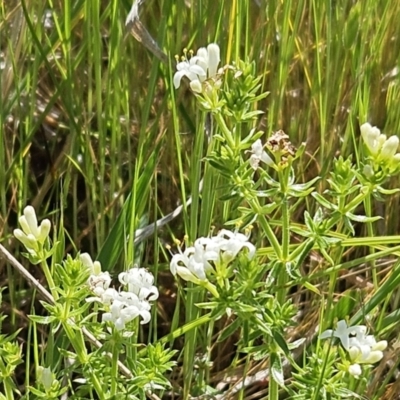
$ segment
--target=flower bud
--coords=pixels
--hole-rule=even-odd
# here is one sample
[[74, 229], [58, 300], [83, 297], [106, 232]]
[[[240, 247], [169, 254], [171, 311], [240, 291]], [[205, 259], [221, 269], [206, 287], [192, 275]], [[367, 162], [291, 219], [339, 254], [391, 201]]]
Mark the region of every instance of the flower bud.
[[380, 135], [380, 131], [377, 127], [373, 127], [368, 123], [364, 123], [366, 124], [361, 125], [360, 129], [362, 137], [367, 147], [372, 155], [376, 155], [379, 151], [380, 148], [378, 144], [378, 139]]
[[350, 374], [357, 378], [361, 375], [362, 371], [360, 365], [358, 364], [353, 364], [349, 366], [348, 371]]
[[208, 56], [208, 76], [210, 77], [214, 77], [217, 73], [218, 66], [220, 62], [220, 49], [218, 45], [214, 43], [212, 43], [207, 46]]
[[396, 136], [391, 136], [390, 138], [386, 140], [382, 147], [381, 152], [381, 157], [384, 159], [391, 159], [395, 154], [397, 150], [399, 143], [399, 138]]
[[20, 217], [19, 221], [21, 225], [21, 226], [26, 225], [30, 226], [29, 227], [29, 231], [24, 233], [32, 233], [36, 238], [39, 236], [39, 232], [37, 219], [35, 211], [33, 207], [31, 206], [26, 206], [24, 210], [24, 215]]
[[46, 391], [50, 390], [52, 386], [54, 379], [53, 375], [50, 368], [46, 368], [39, 366], [38, 369], [38, 378], [39, 382], [43, 385]]
[[44, 219], [41, 223], [41, 224], [38, 230], [39, 231], [38, 233], [37, 240], [43, 245], [48, 236], [50, 232], [51, 227], [51, 223], [48, 219]]

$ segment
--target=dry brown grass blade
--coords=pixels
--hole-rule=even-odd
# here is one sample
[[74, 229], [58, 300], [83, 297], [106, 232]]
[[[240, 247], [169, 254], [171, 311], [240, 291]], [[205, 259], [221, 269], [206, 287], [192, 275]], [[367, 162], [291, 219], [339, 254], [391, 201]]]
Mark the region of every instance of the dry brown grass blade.
[[162, 62], [168, 64], [169, 60], [168, 56], [164, 53], [142, 23], [141, 22], [139, 16], [139, 7], [143, 4], [145, 0], [136, 0], [133, 4], [130, 12], [126, 20], [126, 27], [131, 33], [137, 41], [144, 45], [150, 52]]

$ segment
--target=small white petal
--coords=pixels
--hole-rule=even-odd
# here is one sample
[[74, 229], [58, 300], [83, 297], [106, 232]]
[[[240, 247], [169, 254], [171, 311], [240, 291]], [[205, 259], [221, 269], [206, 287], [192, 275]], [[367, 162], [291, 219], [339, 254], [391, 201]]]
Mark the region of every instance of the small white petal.
[[93, 264], [93, 273], [96, 275], [100, 275], [102, 272], [101, 263], [98, 261], [94, 261]]
[[[205, 80], [207, 76], [207, 75], [204, 69], [199, 65], [191, 65], [189, 69], [190, 74], [188, 75], [190, 80], [198, 79], [201, 81]], [[189, 75], [192, 74], [194, 75]]]
[[[348, 349], [349, 356], [352, 361], [361, 361], [358, 359], [362, 358], [362, 349], [357, 346], [353, 346]], [[368, 356], [369, 355], [369, 351], [368, 354], [364, 354], [364, 356]]]
[[204, 73], [204, 78], [208, 77], [207, 76], [208, 60], [208, 53], [206, 48], [202, 48], [198, 49], [197, 54], [196, 56], [191, 58], [190, 62], [197, 65], [201, 67]]
[[334, 337], [333, 334], [334, 336], [334, 330], [330, 329], [328, 329], [321, 333], [319, 337], [320, 339], [324, 339]]
[[149, 311], [143, 310], [139, 312], [141, 313], [140, 314], [143, 319], [140, 323], [141, 325], [146, 324], [151, 320], [151, 315]]
[[377, 342], [372, 348], [372, 350], [378, 350], [382, 351], [386, 349], [387, 347], [387, 341], [385, 340], [384, 340]]
[[262, 161], [269, 166], [274, 166], [275, 164], [271, 157], [264, 151], [263, 150], [261, 157], [261, 161]]
[[184, 71], [179, 71], [174, 74], [173, 82], [174, 84], [174, 86], [177, 90], [180, 86], [180, 83], [182, 78], [186, 75], [186, 71], [182, 70]]
[[373, 364], [380, 361], [383, 357], [383, 355], [382, 351], [376, 350], [375, 351], [371, 351], [368, 358], [365, 361], [365, 363], [369, 364]]
[[114, 323], [115, 327], [118, 331], [123, 330], [125, 327], [125, 322], [122, 318], [118, 318]]
[[263, 147], [262, 143], [260, 139], [258, 139], [252, 144], [251, 149], [252, 153], [257, 156], [260, 157], [261, 157], [263, 151]]

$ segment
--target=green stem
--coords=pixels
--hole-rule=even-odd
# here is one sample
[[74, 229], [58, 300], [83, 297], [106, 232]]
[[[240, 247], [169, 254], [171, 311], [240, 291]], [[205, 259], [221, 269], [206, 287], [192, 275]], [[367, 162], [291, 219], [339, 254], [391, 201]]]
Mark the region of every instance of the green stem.
[[285, 302], [287, 289], [286, 288], [287, 277], [286, 268], [286, 264], [289, 260], [290, 229], [289, 201], [287, 191], [289, 176], [289, 168], [286, 168], [280, 175], [280, 182], [282, 198], [281, 207], [282, 217], [281, 215], [282, 227], [282, 246], [281, 244], [282, 253], [280, 259], [282, 264], [277, 281], [278, 285], [277, 299], [280, 304], [282, 304]]
[[269, 400], [279, 400], [279, 386], [273, 377], [272, 371], [272, 367], [270, 367], [270, 371], [269, 392], [269, 397], [268, 395]]
[[229, 148], [233, 151], [236, 149], [236, 146], [232, 133], [227, 126], [221, 114], [217, 113], [213, 114], [216, 121], [227, 143]]
[[0, 356], [0, 372], [3, 378], [3, 383], [5, 398], [11, 400], [15, 399], [14, 398], [12, 387], [13, 389], [14, 385], [14, 384], [12, 380], [8, 375], [6, 367], [4, 364], [3, 360]]
[[[83, 336], [82, 331], [71, 328], [71, 323], [68, 319], [67, 321], [62, 323], [65, 332], [68, 338], [74, 349], [78, 359], [81, 365], [84, 366], [88, 363], [88, 359], [87, 350], [85, 345]], [[91, 368], [88, 368], [87, 371], [90, 376], [90, 380], [100, 400], [105, 400], [105, 395], [103, 385], [98, 378]]]
[[111, 376], [111, 386], [110, 395], [111, 397], [116, 395], [117, 391], [117, 383], [119, 374], [118, 371], [119, 351], [118, 352], [119, 346], [113, 346], [112, 349], [113, 349], [112, 354]]
[[267, 239], [270, 243], [275, 252], [276, 256], [280, 259], [282, 259], [282, 251], [281, 246], [269, 223], [266, 218], [262, 213], [261, 207], [258, 202], [257, 197], [249, 203], [253, 210], [258, 216], [258, 220], [265, 234]]
[[[372, 216], [372, 212], [371, 195], [367, 195], [364, 200], [364, 205], [367, 218]], [[376, 269], [376, 264], [374, 259], [371, 263], [372, 276], [373, 282], [375, 289], [378, 289], [378, 279]], [[374, 228], [371, 221], [368, 221], [366, 225], [367, 225], [368, 236], [373, 237], [374, 237], [375, 233], [374, 232]], [[370, 250], [370, 254], [374, 254], [375, 250], [374, 247], [370, 247], [369, 252]]]
[[55, 301], [58, 300], [59, 296], [58, 292], [57, 292], [55, 284], [50, 270], [44, 258], [43, 258], [41, 262], [41, 266], [46, 278], [46, 280], [49, 286], [49, 289]]

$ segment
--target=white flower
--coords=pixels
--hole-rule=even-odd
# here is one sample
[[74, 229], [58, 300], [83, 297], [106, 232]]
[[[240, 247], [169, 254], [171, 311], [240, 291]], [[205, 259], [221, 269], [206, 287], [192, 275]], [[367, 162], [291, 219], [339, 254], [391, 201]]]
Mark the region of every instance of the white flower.
[[158, 289], [153, 285], [154, 281], [154, 276], [143, 268], [134, 267], [125, 272], [119, 274], [119, 281], [124, 285], [128, 285], [128, 291], [136, 294], [141, 300], [145, 299], [150, 301], [158, 299], [159, 294]]
[[349, 341], [349, 349], [348, 349], [351, 360], [358, 363], [372, 364], [380, 361], [383, 357], [383, 351], [387, 346], [387, 341], [381, 341], [377, 342], [373, 335], [365, 335], [365, 332], [358, 332], [355, 337], [351, 337]]
[[203, 48], [200, 48], [197, 53], [197, 56], [200, 58], [199, 63], [205, 71], [208, 71], [207, 77], [212, 78], [216, 76], [218, 70], [218, 66], [220, 62], [220, 49], [218, 45], [214, 43], [212, 43], [207, 46], [207, 49]]
[[109, 308], [109, 312], [104, 313], [102, 316], [102, 322], [113, 322], [117, 330], [121, 330], [125, 328], [126, 324], [135, 319], [136, 317], [141, 316], [142, 318], [141, 325], [149, 322], [151, 318], [150, 310], [151, 308], [150, 304], [145, 300], [140, 300], [134, 293], [128, 292], [119, 292], [111, 301]]
[[210, 239], [206, 238], [198, 238], [193, 246], [186, 248], [183, 253], [175, 254], [172, 259], [170, 265], [170, 270], [173, 275], [179, 275], [182, 279], [196, 283], [207, 280], [206, 273], [213, 270], [213, 266], [209, 262], [217, 260], [219, 256], [218, 252], [213, 249], [210, 250], [207, 246], [207, 244], [213, 246], [209, 243]]
[[361, 335], [366, 333], [366, 327], [362, 325], [358, 326], [348, 327], [345, 320], [338, 321], [336, 330], [329, 329], [323, 332], [318, 338], [322, 339], [334, 337], [339, 338], [343, 346], [348, 351], [350, 347], [350, 339], [349, 335], [359, 334]]
[[366, 326], [361, 325], [359, 326], [348, 327], [345, 321], [343, 320], [338, 322], [336, 330], [325, 330], [320, 336], [321, 339], [332, 337], [336, 337], [339, 338], [344, 348], [348, 351], [349, 357], [352, 363], [348, 368], [348, 372], [354, 376], [357, 377], [361, 375], [361, 369], [360, 364], [372, 364], [380, 361], [383, 357], [383, 351], [387, 346], [387, 341], [382, 341], [376, 342], [376, 341], [373, 335], [366, 335], [367, 330]]
[[251, 149], [252, 154], [249, 160], [250, 164], [253, 169], [257, 169], [259, 166], [260, 160], [270, 166], [273, 166], [274, 164], [273, 160], [269, 156], [265, 151], [261, 141], [262, 140], [258, 139], [252, 144]]
[[386, 136], [381, 134], [380, 130], [376, 127], [372, 127], [369, 123], [365, 123], [359, 127], [360, 129], [362, 137], [372, 156], [373, 155], [377, 155], [379, 152], [382, 145], [386, 139]]
[[111, 277], [108, 271], [104, 272], [99, 273], [101, 274], [95, 275], [91, 275], [88, 280], [88, 284], [91, 291], [98, 296], [102, 296], [104, 292], [108, 289], [111, 283]]
[[171, 274], [178, 275], [183, 279], [198, 284], [202, 281], [207, 281], [207, 275], [215, 273], [213, 263], [220, 262], [229, 264], [245, 246], [248, 250], [247, 258], [252, 259], [255, 253], [255, 246], [248, 242], [248, 238], [245, 234], [236, 233], [226, 230], [221, 230], [217, 235], [209, 238], [203, 237], [196, 240], [193, 246], [187, 248], [183, 253], [181, 251], [173, 256], [170, 265]]
[[113, 322], [117, 330], [121, 330], [125, 328], [125, 325], [139, 315], [139, 311], [136, 307], [132, 307], [127, 311], [125, 303], [118, 300], [115, 300], [110, 307], [110, 312], [104, 313], [102, 316], [102, 322]]
[[199, 65], [196, 63], [199, 61], [199, 57], [195, 56], [188, 61], [186, 60], [177, 64], [177, 71], [174, 76], [174, 85], [177, 90], [180, 86], [180, 82], [183, 77], [187, 76], [191, 82], [201, 81], [200, 82], [205, 80], [207, 76], [206, 71]]
[[85, 300], [88, 302], [99, 302], [106, 306], [110, 306], [114, 300], [119, 299], [119, 292], [113, 288], [108, 288], [98, 295], [96, 292], [96, 297], [90, 297]]
[[18, 219], [22, 229], [14, 229], [14, 236], [24, 245], [28, 252], [34, 255], [37, 253], [44, 244], [49, 234], [51, 228], [51, 224], [49, 220], [45, 218], [39, 226], [34, 208], [31, 206], [27, 206], [24, 210], [23, 215]]
[[393, 161], [399, 159], [400, 155], [396, 154], [399, 144], [399, 138], [394, 135], [388, 138], [383, 133], [382, 135], [380, 131], [377, 127], [373, 127], [368, 123], [364, 123], [360, 128], [362, 137], [371, 155], [379, 161]]
[[142, 317], [141, 325], [147, 323], [151, 320], [151, 309], [150, 300], [156, 300], [159, 295], [158, 289], [153, 285], [154, 281], [154, 276], [143, 268], [134, 267], [125, 272], [119, 274], [119, 280], [123, 285], [127, 286], [128, 291], [118, 291], [114, 288], [110, 288], [111, 278], [108, 272], [101, 272], [100, 262], [96, 267], [91, 258], [87, 253], [81, 255], [82, 263], [92, 270], [96, 270], [97, 274], [92, 274], [88, 281], [91, 289], [97, 297], [91, 297], [86, 299], [87, 302], [101, 302], [107, 311], [102, 316], [102, 321], [107, 322], [112, 322], [117, 330], [121, 330], [125, 328], [126, 324], [139, 316]]
[[207, 48], [200, 48], [198, 51], [196, 56], [192, 56], [189, 60], [186, 58], [177, 64], [177, 71], [174, 76], [173, 81], [175, 88], [179, 88], [181, 80], [184, 76], [187, 76], [191, 82], [190, 83], [191, 88], [194, 92], [201, 93], [202, 91], [202, 84], [206, 79], [215, 77], [217, 73], [218, 65], [220, 61], [220, 50], [217, 44], [212, 43], [207, 46]]
[[111, 283], [111, 277], [108, 271], [102, 272], [101, 265], [99, 261], [93, 261], [91, 257], [88, 253], [80, 253], [80, 259], [83, 265], [89, 270], [91, 274], [89, 277], [87, 282], [90, 289], [95, 294], [100, 297], [102, 296], [104, 292], [108, 289]]
[[232, 232], [228, 230], [223, 229], [218, 233], [217, 238], [225, 239], [220, 243], [221, 258], [223, 262], [227, 263], [231, 262], [244, 247], [248, 249], [248, 253], [247, 256], [250, 261], [253, 258], [256, 250], [254, 245], [248, 242], [248, 236], [237, 232]]

